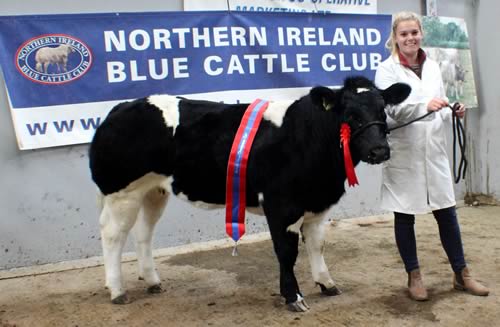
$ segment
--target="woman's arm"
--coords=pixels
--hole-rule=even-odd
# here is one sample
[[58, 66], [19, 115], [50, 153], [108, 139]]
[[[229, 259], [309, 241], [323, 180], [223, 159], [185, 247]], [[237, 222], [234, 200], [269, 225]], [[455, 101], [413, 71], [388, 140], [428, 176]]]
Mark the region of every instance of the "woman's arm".
[[[386, 111], [387, 115], [397, 122], [402, 123], [415, 119], [424, 115], [430, 111], [436, 111], [434, 110], [428, 110], [428, 107], [434, 99], [430, 98], [422, 98], [417, 100], [410, 94], [407, 100], [397, 105], [391, 105], [386, 107]], [[394, 65], [385, 64], [381, 64], [376, 71], [375, 83], [379, 89], [384, 89], [397, 82], [406, 82], [406, 81], [399, 79]], [[430, 115], [422, 119], [429, 121], [433, 119], [435, 115]]]

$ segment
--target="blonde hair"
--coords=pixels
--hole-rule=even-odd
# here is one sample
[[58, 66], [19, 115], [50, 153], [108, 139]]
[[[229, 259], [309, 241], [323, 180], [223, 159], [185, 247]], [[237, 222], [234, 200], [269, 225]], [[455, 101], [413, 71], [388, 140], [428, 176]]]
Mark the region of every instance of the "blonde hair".
[[415, 13], [406, 11], [402, 11], [393, 15], [391, 31], [390, 35], [387, 41], [385, 46], [391, 51], [391, 55], [393, 56], [397, 55], [399, 50], [398, 46], [396, 42], [396, 31], [398, 24], [404, 21], [415, 21], [418, 25], [421, 33], [423, 34], [422, 23], [421, 17]]

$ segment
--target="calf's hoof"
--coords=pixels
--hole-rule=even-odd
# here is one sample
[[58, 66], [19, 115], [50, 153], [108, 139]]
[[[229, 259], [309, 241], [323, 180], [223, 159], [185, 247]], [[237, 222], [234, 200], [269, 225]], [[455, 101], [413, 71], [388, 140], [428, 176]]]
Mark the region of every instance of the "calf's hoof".
[[342, 294], [342, 291], [338, 288], [335, 285], [329, 288], [328, 288], [322, 284], [318, 283], [319, 287], [320, 285], [321, 293], [327, 296], [334, 296]]
[[287, 302], [287, 307], [289, 311], [296, 312], [307, 312], [310, 308], [308, 304], [306, 303], [304, 299], [301, 295], [297, 294], [297, 298], [296, 301], [288, 303]]
[[147, 288], [147, 292], [151, 294], [154, 294], [161, 293], [163, 290], [161, 286], [161, 284], [156, 284], [158, 285], [153, 285]]
[[118, 296], [112, 299], [111, 302], [114, 304], [122, 305], [125, 304], [129, 304], [131, 302], [127, 294], [128, 293], [124, 293], [124, 294]]

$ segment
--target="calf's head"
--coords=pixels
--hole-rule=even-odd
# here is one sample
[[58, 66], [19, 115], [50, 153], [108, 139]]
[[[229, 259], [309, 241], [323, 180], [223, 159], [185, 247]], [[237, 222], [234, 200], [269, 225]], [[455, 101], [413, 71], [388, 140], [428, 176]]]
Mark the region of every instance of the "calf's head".
[[327, 110], [331, 110], [339, 124], [347, 123], [351, 131], [350, 147], [353, 158], [356, 162], [361, 160], [370, 164], [377, 164], [389, 159], [390, 151], [386, 137], [387, 131], [385, 106], [399, 104], [407, 98], [411, 91], [410, 85], [400, 83], [396, 83], [384, 90], [379, 90], [369, 79], [362, 77], [352, 77], [345, 80], [344, 87], [339, 90], [333, 90], [323, 87], [318, 87], [311, 90], [312, 101], [317, 105], [321, 105]]

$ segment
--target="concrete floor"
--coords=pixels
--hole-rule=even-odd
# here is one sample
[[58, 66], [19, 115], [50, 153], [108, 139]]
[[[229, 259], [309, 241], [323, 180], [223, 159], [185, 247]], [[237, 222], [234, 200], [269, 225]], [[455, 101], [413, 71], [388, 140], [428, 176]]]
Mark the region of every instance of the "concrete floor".
[[240, 256], [232, 257], [228, 241], [206, 243], [157, 251], [156, 264], [161, 277], [164, 292], [152, 295], [145, 292], [145, 285], [137, 279], [136, 262], [131, 259], [123, 264], [125, 281], [133, 303], [121, 306], [110, 304], [108, 292], [104, 288], [104, 271], [99, 258], [76, 262], [72, 262], [0, 272], [0, 327], [27, 326], [276, 326], [294, 325], [315, 326], [500, 326], [500, 314], [500, 207], [492, 206], [460, 207], [459, 214], [466, 257], [473, 274], [492, 290], [489, 297], [476, 297], [452, 289], [452, 274], [440, 242], [436, 223], [430, 215], [418, 216], [416, 224], [420, 263], [431, 298], [428, 302], [414, 302], [407, 298], [405, 273], [394, 242], [392, 219], [388, 216], [343, 220], [328, 225], [325, 258], [332, 274], [343, 294], [333, 297], [322, 296], [312, 281], [305, 248], [301, 245], [296, 271], [301, 289], [311, 309], [301, 314], [288, 312], [279, 294], [277, 262], [267, 234], [246, 237], [239, 249]]

